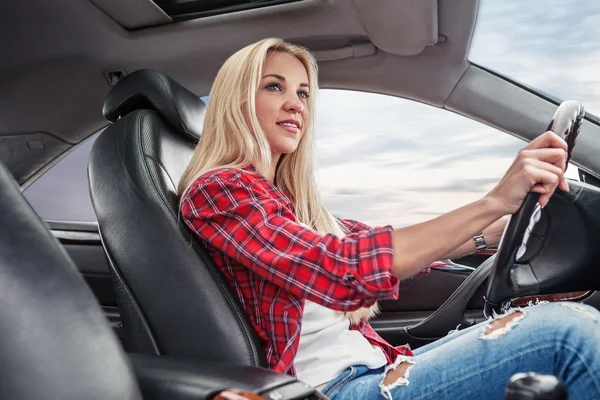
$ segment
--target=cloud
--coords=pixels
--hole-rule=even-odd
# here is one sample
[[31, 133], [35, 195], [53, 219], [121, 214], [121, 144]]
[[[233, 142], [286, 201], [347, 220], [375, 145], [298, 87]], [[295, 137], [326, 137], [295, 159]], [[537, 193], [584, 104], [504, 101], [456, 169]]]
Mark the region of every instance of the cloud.
[[600, 59], [600, 43], [597, 39], [600, 35], [600, 2], [581, 0], [530, 0], [526, 2], [514, 0], [501, 1], [485, 0], [480, 3], [477, 27], [469, 56], [470, 60], [499, 72], [504, 75], [561, 99], [580, 99], [590, 112], [600, 115], [600, 102], [598, 98], [600, 87], [600, 78], [597, 73], [597, 66]]
[[438, 168], [447, 167], [455, 164], [456, 162], [468, 159], [472, 161], [479, 160], [483, 161], [491, 157], [505, 157], [514, 158], [518, 152], [522, 149], [525, 144], [522, 140], [510, 140], [498, 145], [476, 146], [470, 145], [470, 142], [466, 143], [464, 147], [457, 150], [457, 154], [450, 154], [444, 157], [439, 158], [423, 166], [423, 168]]
[[435, 192], [474, 192], [479, 193], [488, 191], [490, 186], [495, 185], [499, 180], [495, 178], [476, 178], [478, 179], [458, 180], [454, 180], [448, 183], [426, 187], [408, 188], [405, 190], [422, 193]]

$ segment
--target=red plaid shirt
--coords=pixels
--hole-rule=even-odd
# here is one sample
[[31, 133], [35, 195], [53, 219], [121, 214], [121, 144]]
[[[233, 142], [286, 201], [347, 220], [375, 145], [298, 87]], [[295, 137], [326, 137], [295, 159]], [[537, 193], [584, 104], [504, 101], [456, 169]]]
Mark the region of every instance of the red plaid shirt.
[[[180, 210], [184, 221], [200, 238], [237, 295], [264, 347], [269, 367], [276, 371], [295, 375], [293, 361], [298, 348], [302, 315], [305, 299], [338, 311], [351, 311], [374, 304], [378, 300], [397, 299], [399, 281], [391, 272], [393, 254], [391, 226], [372, 228], [351, 220], [342, 220], [351, 233], [341, 239], [331, 234], [321, 234], [300, 224], [295, 217], [292, 204], [283, 192], [250, 166], [243, 171], [236, 169], [221, 169], [209, 172], [198, 178], [181, 201]], [[360, 331], [371, 344], [380, 347], [390, 363], [399, 355], [413, 355], [408, 345], [394, 347], [381, 338], [366, 321], [350, 328]]]

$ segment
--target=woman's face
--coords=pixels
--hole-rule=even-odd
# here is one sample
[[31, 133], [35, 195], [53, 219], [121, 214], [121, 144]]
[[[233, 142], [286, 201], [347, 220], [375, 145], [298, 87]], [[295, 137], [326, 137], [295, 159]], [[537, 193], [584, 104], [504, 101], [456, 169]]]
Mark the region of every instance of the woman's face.
[[270, 146], [275, 163], [281, 154], [290, 153], [296, 149], [305, 129], [305, 124], [309, 117], [308, 112], [308, 98], [310, 94], [307, 74], [302, 62], [292, 55], [284, 52], [273, 52], [268, 56], [263, 68], [263, 75], [261, 79], [256, 97], [256, 111], [258, 119]]

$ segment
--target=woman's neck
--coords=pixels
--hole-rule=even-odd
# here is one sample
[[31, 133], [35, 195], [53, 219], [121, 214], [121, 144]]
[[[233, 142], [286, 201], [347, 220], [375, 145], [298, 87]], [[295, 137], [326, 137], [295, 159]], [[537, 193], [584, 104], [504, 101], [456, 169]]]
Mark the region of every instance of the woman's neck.
[[281, 155], [279, 154], [273, 154], [271, 164], [267, 172], [266, 170], [264, 175], [266, 179], [273, 183], [275, 182], [275, 175], [279, 160]]

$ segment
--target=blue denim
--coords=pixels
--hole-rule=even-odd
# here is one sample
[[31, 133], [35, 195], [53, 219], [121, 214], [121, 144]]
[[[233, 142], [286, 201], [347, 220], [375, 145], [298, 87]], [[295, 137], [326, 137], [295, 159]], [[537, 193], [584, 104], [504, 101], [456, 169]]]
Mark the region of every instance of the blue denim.
[[415, 350], [413, 356], [397, 360], [397, 364], [403, 361], [412, 363], [404, 379], [384, 387], [382, 383], [386, 373], [385, 367], [371, 370], [364, 366], [355, 366], [348, 369], [326, 385], [321, 391], [333, 400], [420, 399], [503, 399], [507, 383], [511, 376], [519, 372], [532, 372], [555, 375], [567, 385], [570, 399], [600, 399], [600, 314], [595, 308], [577, 303], [562, 302], [542, 304], [516, 310], [523, 313], [505, 328], [491, 332], [487, 328], [489, 321], [450, 334], [444, 338]]

